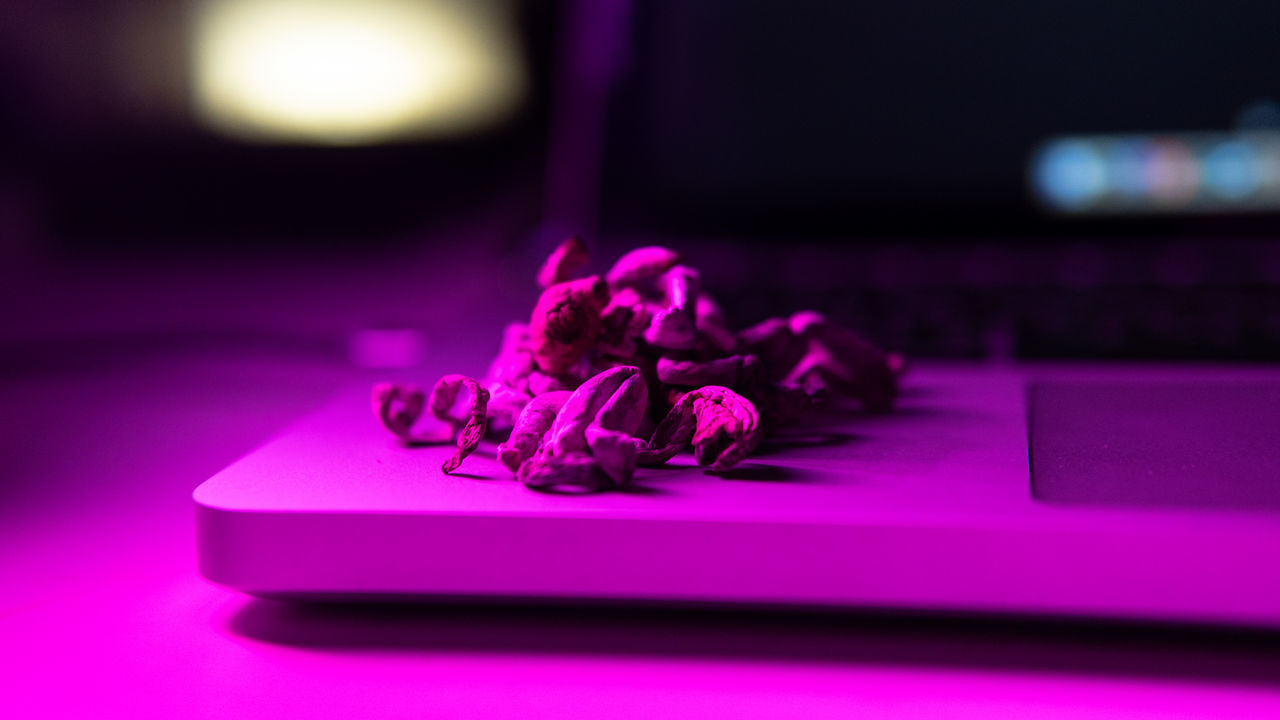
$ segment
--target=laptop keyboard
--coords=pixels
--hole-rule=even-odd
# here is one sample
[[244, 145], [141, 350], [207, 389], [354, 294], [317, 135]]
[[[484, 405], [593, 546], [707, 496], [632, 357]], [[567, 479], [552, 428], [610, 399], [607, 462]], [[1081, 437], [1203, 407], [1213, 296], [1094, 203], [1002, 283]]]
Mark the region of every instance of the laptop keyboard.
[[752, 259], [736, 262], [729, 273], [707, 280], [737, 322], [748, 323], [786, 309], [817, 308], [857, 328], [884, 345], [920, 356], [967, 358], [1114, 358], [1212, 360], [1280, 360], [1280, 242], [1242, 240], [1155, 246], [1149, 241], [1117, 240], [1110, 243], [1030, 244], [1022, 246], [894, 245], [798, 247], [748, 251]]

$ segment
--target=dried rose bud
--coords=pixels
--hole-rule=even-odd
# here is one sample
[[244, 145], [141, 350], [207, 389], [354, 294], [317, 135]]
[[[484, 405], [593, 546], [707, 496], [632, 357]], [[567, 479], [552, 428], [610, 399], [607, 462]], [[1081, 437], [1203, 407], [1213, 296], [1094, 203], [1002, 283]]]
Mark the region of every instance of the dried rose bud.
[[645, 315], [647, 302], [643, 296], [633, 288], [625, 287], [611, 292], [610, 300], [605, 310], [606, 313], [619, 306], [629, 309], [636, 315]]
[[638, 350], [637, 342], [650, 322], [651, 313], [648, 307], [649, 303], [633, 288], [623, 288], [612, 295], [609, 303], [603, 311], [601, 319], [601, 331], [598, 343], [599, 353], [624, 358], [632, 358]]
[[683, 350], [692, 348], [696, 345], [697, 335], [695, 326], [683, 312], [669, 308], [661, 311], [654, 316], [649, 327], [645, 330], [644, 337], [647, 343], [656, 347], [675, 350]]
[[639, 374], [639, 369], [632, 367], [617, 367], [592, 377], [575, 390], [560, 411], [544, 443], [544, 450], [553, 455], [588, 450], [584, 432], [606, 403], [629, 377]]
[[731, 468], [756, 449], [762, 436], [759, 414], [753, 403], [744, 397], [726, 388], [708, 386], [695, 391], [694, 412], [697, 419], [697, 425], [693, 440], [695, 459], [700, 465], [710, 465], [712, 470], [721, 471]]
[[[761, 361], [755, 355], [735, 355], [707, 361], [680, 360], [664, 357], [657, 361], [657, 375], [660, 381], [673, 386], [696, 387], [707, 385], [723, 385], [750, 400], [758, 409], [763, 422], [767, 428], [777, 428], [791, 423], [814, 409], [825, 398], [821, 391], [782, 386], [768, 381]], [[677, 402], [682, 391], [672, 387], [671, 403]]]
[[647, 415], [648, 403], [648, 393], [645, 380], [638, 368], [632, 367], [615, 368], [625, 373], [625, 378], [596, 414], [594, 419], [585, 429], [585, 439], [592, 455], [600, 464], [603, 471], [618, 485], [624, 487], [630, 483], [636, 463], [636, 455], [644, 443], [634, 435]]
[[637, 313], [634, 309], [625, 305], [611, 305], [602, 312], [601, 327], [597, 349], [599, 353], [616, 357], [627, 358], [634, 356], [638, 349], [636, 338], [639, 333], [633, 332]]
[[700, 279], [698, 272], [687, 266], [677, 265], [658, 278], [657, 286], [663, 297], [664, 307], [653, 318], [644, 335], [646, 342], [656, 347], [680, 350], [694, 348], [698, 337], [696, 325], [696, 299], [699, 293]]
[[792, 315], [789, 325], [794, 333], [809, 342], [806, 354], [790, 371], [784, 383], [797, 385], [820, 382], [842, 393], [858, 398], [869, 411], [880, 412], [891, 410], [897, 394], [897, 373], [892, 369], [884, 352], [851, 330], [832, 323], [819, 313], [807, 311]]
[[[405, 443], [430, 441], [414, 427], [426, 411], [449, 425], [459, 448], [442, 469], [451, 473], [476, 446], [487, 429], [512, 432], [498, 450], [499, 460], [530, 488], [591, 491], [627, 485], [637, 465], [661, 464], [691, 444], [696, 461], [716, 472], [730, 468], [754, 450], [760, 440], [764, 420], [776, 428], [810, 412], [829, 392], [853, 395], [872, 411], [890, 408], [906, 361], [886, 352], [812, 311], [768, 320], [734, 335], [715, 301], [701, 291], [699, 275], [673, 250], [657, 246], [637, 248], [620, 258], [605, 276], [568, 280], [587, 263], [585, 245], [572, 237], [553, 251], [538, 273], [543, 289], [528, 325], [510, 324], [486, 378], [487, 389], [464, 375], [443, 377], [427, 399], [416, 387], [385, 384], [374, 387], [372, 403], [380, 422]], [[644, 428], [648, 443], [636, 437]]]
[[647, 291], [655, 280], [680, 262], [682, 257], [676, 250], [658, 246], [647, 246], [634, 249], [619, 258], [605, 276], [611, 289], [615, 291], [627, 287], [632, 287]]
[[[564, 403], [544, 437], [538, 452], [526, 462], [541, 468], [539, 477], [553, 472], [560, 458], [589, 454], [601, 471], [617, 485], [627, 485], [634, 470], [636, 454], [643, 443], [632, 435], [639, 428], [647, 409], [647, 388], [639, 367], [621, 366], [600, 373], [583, 383]], [[527, 474], [522, 464], [520, 474], [522, 478]]]
[[794, 366], [807, 353], [808, 341], [796, 335], [792, 330], [787, 319], [781, 318], [771, 318], [741, 331], [737, 335], [741, 351], [755, 355], [761, 359], [768, 372], [769, 379], [776, 382], [783, 380]]
[[695, 322], [697, 330], [704, 342], [718, 353], [726, 355], [733, 354], [737, 348], [738, 341], [729, 327], [722, 310], [717, 302], [704, 292], [700, 292], [697, 297], [695, 309]]
[[514, 473], [528, 459], [536, 452], [543, 438], [553, 423], [557, 414], [572, 393], [565, 391], [557, 391], [539, 395], [528, 402], [521, 411], [507, 440], [499, 445], [497, 454], [501, 463]]
[[693, 413], [693, 398], [691, 392], [685, 392], [673, 400], [671, 408], [654, 430], [648, 442], [641, 448], [637, 458], [637, 464], [643, 466], [658, 466], [664, 464], [688, 446], [696, 429], [696, 418]]
[[[571, 396], [563, 407], [549, 433], [544, 447], [553, 454], [558, 454], [587, 449], [588, 445], [585, 435], [587, 427], [596, 421], [598, 415], [607, 407], [612, 408], [611, 402], [617, 394], [643, 403], [648, 398], [642, 389], [639, 396], [634, 395], [637, 391], [630, 389], [632, 380], [640, 377], [639, 367], [621, 366], [599, 373], [582, 384]], [[624, 385], [628, 388], [624, 394]]]
[[[453, 425], [457, 432], [457, 449], [454, 455], [441, 466], [446, 475], [456, 469], [464, 458], [477, 447], [484, 434], [489, 393], [474, 379], [457, 374], [443, 376], [436, 384], [427, 403], [432, 414], [439, 419]], [[470, 392], [471, 402], [464, 407], [464, 418], [451, 414], [463, 390]]]
[[530, 327], [532, 353], [539, 370], [557, 376], [567, 371], [594, 347], [600, 330], [600, 316], [609, 296], [607, 287], [597, 275], [587, 278], [556, 284], [543, 291], [533, 311]]
[[552, 491], [593, 492], [610, 488], [614, 482], [603, 470], [597, 460], [587, 453], [579, 452], [550, 458], [533, 457], [521, 464], [517, 473], [517, 479], [527, 487], [534, 489]]
[[537, 282], [540, 288], [546, 289], [556, 284], [572, 279], [589, 262], [589, 255], [584, 242], [578, 236], [573, 236], [561, 243], [548, 257], [539, 270], [537, 276]]
[[665, 384], [695, 387], [707, 385], [718, 385], [736, 388], [748, 378], [754, 379], [755, 374], [762, 372], [759, 359], [752, 355], [735, 355], [706, 361], [678, 360], [667, 357], [660, 358], [657, 363], [657, 375], [659, 380]]
[[403, 441], [412, 442], [412, 428], [422, 416], [425, 405], [425, 394], [421, 389], [413, 385], [402, 385], [384, 382], [374, 385], [371, 394], [371, 401], [373, 412], [385, 428]]
[[644, 465], [663, 464], [692, 441], [696, 460], [701, 465], [710, 465], [713, 471], [724, 471], [738, 463], [756, 448], [763, 434], [758, 411], [751, 401], [727, 388], [718, 386], [706, 386], [686, 393], [657, 427], [647, 447], [639, 454], [638, 463]]

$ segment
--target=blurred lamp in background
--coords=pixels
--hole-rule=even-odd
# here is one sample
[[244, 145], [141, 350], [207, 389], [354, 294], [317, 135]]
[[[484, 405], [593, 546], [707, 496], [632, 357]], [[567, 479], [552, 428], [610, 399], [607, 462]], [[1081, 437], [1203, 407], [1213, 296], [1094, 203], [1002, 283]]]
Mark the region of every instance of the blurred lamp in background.
[[196, 111], [202, 122], [222, 132], [253, 140], [327, 144], [363, 144], [465, 134], [493, 125], [517, 110], [527, 88], [515, 27], [514, 7], [500, 0], [204, 0], [195, 12], [192, 44]]

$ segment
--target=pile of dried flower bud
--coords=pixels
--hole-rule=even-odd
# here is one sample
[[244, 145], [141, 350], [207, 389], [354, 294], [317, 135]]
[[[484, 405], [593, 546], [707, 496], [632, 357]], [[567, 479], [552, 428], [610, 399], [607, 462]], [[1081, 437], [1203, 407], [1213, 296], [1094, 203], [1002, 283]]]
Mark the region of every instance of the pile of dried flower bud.
[[[697, 462], [715, 471], [727, 470], [754, 451], [765, 433], [801, 419], [833, 395], [856, 398], [870, 412], [891, 410], [904, 362], [900, 356], [885, 353], [850, 330], [834, 325], [814, 311], [770, 319], [739, 332], [730, 330], [717, 303], [701, 289], [698, 271], [681, 263], [679, 252], [661, 247], [641, 247], [622, 256], [604, 276], [576, 277], [589, 261], [581, 240], [571, 237], [550, 255], [536, 277], [543, 289], [528, 324], [513, 323], [506, 328], [499, 353], [482, 382], [459, 374], [442, 377], [428, 395], [414, 386], [384, 383], [374, 386], [371, 405], [382, 424], [406, 444], [456, 442], [457, 450], [441, 469], [453, 472], [486, 434], [502, 439], [497, 458], [528, 488], [596, 490], [627, 487], [637, 466], [660, 466], [691, 445]], [[414, 429], [425, 413], [446, 424], [436, 432], [423, 435]]]

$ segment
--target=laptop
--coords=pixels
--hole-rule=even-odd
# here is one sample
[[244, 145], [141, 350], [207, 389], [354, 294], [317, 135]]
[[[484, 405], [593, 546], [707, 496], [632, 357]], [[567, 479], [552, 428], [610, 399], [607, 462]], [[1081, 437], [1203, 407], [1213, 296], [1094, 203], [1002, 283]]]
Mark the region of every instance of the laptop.
[[210, 580], [255, 595], [282, 598], [698, 603], [1026, 614], [1280, 626], [1280, 453], [1273, 438], [1280, 421], [1280, 368], [998, 367], [941, 364], [921, 366], [907, 378], [900, 407], [890, 415], [863, 416], [770, 438], [753, 457], [727, 473], [713, 476], [686, 455], [667, 468], [641, 469], [631, 491], [580, 495], [545, 494], [523, 488], [484, 445], [452, 476], [439, 469], [452, 447], [402, 447], [370, 416], [366, 388], [357, 388], [210, 479], [195, 490], [200, 571]]
[[[638, 473], [631, 491], [570, 495], [529, 492], [482, 445], [455, 475], [439, 471], [451, 447], [402, 447], [370, 417], [367, 386], [356, 387], [195, 489], [200, 571], [210, 580], [254, 595], [282, 598], [701, 604], [1043, 616], [1279, 627], [1280, 618], [1280, 318], [1276, 207], [1280, 207], [1279, 110], [1257, 54], [1277, 51], [1264, 36], [1276, 11], [1232, 4], [1162, 16], [1158, 38], [1142, 13], [1104, 3], [999, 8], [918, 3], [869, 10], [828, 3], [584, 3], [566, 27], [560, 113], [550, 136], [545, 235], [529, 242], [534, 255], [571, 230], [595, 237], [605, 258], [638, 243], [682, 248], [738, 325], [811, 306], [915, 358], [893, 414], [842, 413], [768, 438], [754, 455], [727, 473], [709, 474], [686, 456]], [[1176, 79], [1193, 70], [1217, 80], [1191, 88]]]

